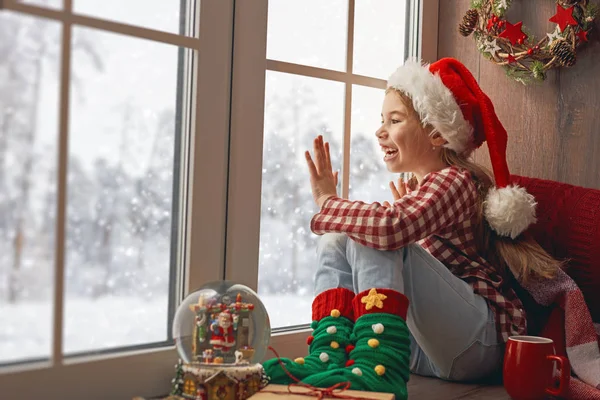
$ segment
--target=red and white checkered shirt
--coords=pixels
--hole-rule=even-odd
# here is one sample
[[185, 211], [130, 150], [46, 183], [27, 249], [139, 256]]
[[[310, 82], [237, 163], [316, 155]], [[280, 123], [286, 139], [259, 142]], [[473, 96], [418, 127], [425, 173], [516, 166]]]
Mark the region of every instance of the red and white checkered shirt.
[[509, 336], [526, 334], [526, 318], [522, 303], [514, 291], [488, 262], [477, 254], [473, 229], [477, 219], [476, 211], [478, 194], [470, 172], [456, 167], [449, 167], [425, 176], [419, 188], [409, 193], [394, 203], [391, 209], [376, 203], [371, 204], [332, 197], [323, 204], [321, 211], [311, 219], [311, 231], [319, 235], [329, 232], [344, 233], [354, 240], [366, 246], [380, 250], [396, 250], [412, 243], [417, 243], [439, 260], [454, 274], [472, 286], [474, 292], [485, 299], [494, 313], [499, 334], [505, 342]]

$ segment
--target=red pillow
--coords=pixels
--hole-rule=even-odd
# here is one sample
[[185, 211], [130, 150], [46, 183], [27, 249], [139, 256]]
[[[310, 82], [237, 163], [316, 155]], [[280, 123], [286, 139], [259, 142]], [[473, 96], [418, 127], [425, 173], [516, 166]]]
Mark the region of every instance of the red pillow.
[[537, 210], [538, 222], [532, 226], [529, 230], [544, 249], [557, 258], [569, 260], [566, 271], [575, 281], [581, 289], [594, 321], [600, 323], [600, 190], [590, 189], [542, 179], [513, 176], [513, 182], [523, 187], [536, 198], [538, 203]]

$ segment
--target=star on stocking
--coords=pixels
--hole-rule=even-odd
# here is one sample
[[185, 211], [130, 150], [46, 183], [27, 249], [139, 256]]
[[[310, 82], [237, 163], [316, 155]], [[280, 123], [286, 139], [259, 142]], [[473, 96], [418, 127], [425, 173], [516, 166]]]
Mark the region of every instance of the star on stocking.
[[372, 288], [367, 296], [365, 296], [361, 299], [361, 303], [365, 304], [366, 311], [372, 309], [374, 306], [378, 308], [383, 308], [383, 302], [387, 297], [386, 295], [377, 293], [376, 289]]
[[550, 22], [554, 22], [559, 25], [561, 32], [564, 32], [565, 28], [570, 25], [575, 26], [579, 25], [573, 16], [573, 5], [567, 9], [563, 8], [560, 4], [556, 4], [557, 10], [555, 15], [549, 19]]

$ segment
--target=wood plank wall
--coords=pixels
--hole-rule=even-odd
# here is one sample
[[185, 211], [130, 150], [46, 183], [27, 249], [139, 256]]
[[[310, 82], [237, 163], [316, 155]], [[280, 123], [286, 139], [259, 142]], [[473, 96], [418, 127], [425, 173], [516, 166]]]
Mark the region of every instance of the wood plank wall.
[[[571, 68], [551, 71], [543, 84], [527, 87], [508, 78], [500, 67], [482, 57], [476, 47], [473, 37], [464, 38], [458, 32], [458, 25], [470, 5], [470, 0], [440, 0], [438, 50], [438, 58], [447, 57], [457, 58], [467, 66], [477, 78], [482, 88], [493, 101], [498, 115], [508, 132], [509, 140], [507, 159], [511, 173], [554, 180], [582, 186], [600, 189], [600, 32], [597, 28], [590, 37], [590, 42], [579, 51], [576, 65]], [[555, 13], [555, 0], [515, 0], [507, 15], [508, 20], [514, 22], [523, 21], [524, 26], [537, 37], [553, 30], [554, 24], [547, 20]], [[475, 159], [485, 165], [490, 166], [485, 145], [475, 153]]]

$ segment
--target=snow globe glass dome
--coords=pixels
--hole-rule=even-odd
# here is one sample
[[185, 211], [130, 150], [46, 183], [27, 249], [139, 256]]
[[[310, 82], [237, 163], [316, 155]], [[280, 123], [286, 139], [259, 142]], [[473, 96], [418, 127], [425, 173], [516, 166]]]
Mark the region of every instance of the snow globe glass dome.
[[173, 335], [179, 355], [186, 364], [207, 364], [225, 366], [253, 365], [260, 362], [266, 354], [271, 331], [268, 315], [263, 304], [256, 293], [246, 286], [228, 281], [215, 281], [205, 285], [187, 296], [176, 311], [173, 324]]

